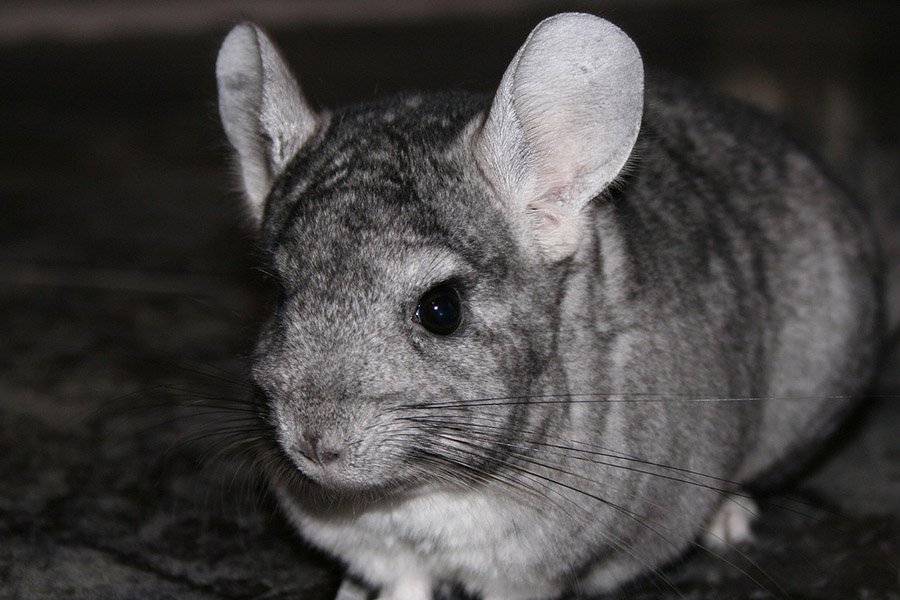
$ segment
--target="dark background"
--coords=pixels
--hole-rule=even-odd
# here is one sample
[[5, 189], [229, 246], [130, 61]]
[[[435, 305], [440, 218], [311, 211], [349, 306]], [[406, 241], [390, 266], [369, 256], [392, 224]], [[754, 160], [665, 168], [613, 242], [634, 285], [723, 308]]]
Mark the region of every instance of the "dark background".
[[[767, 109], [789, 123], [870, 206], [884, 246], [892, 332], [900, 318], [900, 2], [611, 1], [607, 2], [346, 1], [331, 2], [6, 2], [0, 12], [0, 598], [331, 598], [338, 570], [298, 541], [241, 459], [208, 433], [222, 429], [222, 418], [189, 406], [202, 398], [242, 394], [246, 354], [266, 304], [266, 286], [255, 269], [253, 233], [246, 225], [216, 111], [214, 65], [217, 48], [229, 25], [244, 16], [259, 19], [283, 48], [312, 104], [327, 107], [405, 90], [469, 89], [491, 92], [523, 38], [542, 17], [567, 9], [590, 11], [616, 22], [637, 41], [647, 64], [681, 73]], [[621, 594], [629, 598], [900, 598], [900, 382], [895, 335], [867, 409], [848, 424], [829, 455], [802, 481], [764, 505], [756, 544], [721, 559], [696, 553], [667, 570], [668, 584], [649, 578]]]

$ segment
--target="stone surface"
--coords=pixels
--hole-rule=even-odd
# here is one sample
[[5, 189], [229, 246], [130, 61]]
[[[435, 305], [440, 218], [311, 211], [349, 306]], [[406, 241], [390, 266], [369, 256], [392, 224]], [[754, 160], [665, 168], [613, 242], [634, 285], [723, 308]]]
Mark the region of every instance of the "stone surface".
[[[275, 598], [332, 599], [341, 569], [294, 536], [243, 456], [210, 434], [230, 426], [227, 413], [205, 411], [206, 398], [246, 396], [245, 358], [267, 301], [266, 282], [254, 268], [254, 246], [226, 168], [228, 153], [215, 116], [213, 65], [218, 37], [132, 38], [93, 44], [51, 43], [22, 45], [0, 51], [5, 93], [0, 94], [0, 199], [0, 598]], [[630, 598], [795, 598], [894, 600], [900, 598], [900, 382], [897, 356], [885, 360], [876, 399], [845, 431], [831, 454], [796, 488], [764, 501], [754, 543], [715, 557], [698, 550], [659, 575], [644, 578], [619, 596]], [[495, 21], [397, 26], [316, 28], [279, 34], [316, 103], [353, 100], [406, 87], [433, 89], [456, 85], [488, 90], [536, 17]], [[752, 97], [760, 93], [788, 118], [801, 112], [804, 94], [788, 77], [794, 41], [751, 9], [745, 22], [735, 18], [735, 9], [705, 8], [696, 24], [671, 14], [620, 11], [625, 28], [646, 39], [658, 32], [647, 53], [666, 66], [682, 61], [683, 70]], [[835, 65], [836, 81], [874, 82], [855, 89], [852, 104], [864, 111], [851, 127], [848, 148], [829, 141], [829, 128], [801, 119], [794, 121], [874, 205], [891, 269], [898, 270], [898, 128], [890, 84], [851, 61]], [[711, 49], [740, 23], [754, 23], [761, 40], [781, 50], [785, 64], [763, 77], [740, 70], [748, 56], [723, 52], [707, 60], [683, 40], [703, 38]], [[895, 52], [869, 18], [846, 17], [845, 22], [870, 24], [868, 41], [849, 41], [844, 53], [862, 52], [875, 64], [896, 65]], [[741, 31], [732, 48], [746, 48], [751, 35]], [[813, 26], [807, 43], [831, 39]], [[459, 36], [466, 36], [472, 52], [459, 56]], [[804, 70], [801, 79], [819, 81]]]

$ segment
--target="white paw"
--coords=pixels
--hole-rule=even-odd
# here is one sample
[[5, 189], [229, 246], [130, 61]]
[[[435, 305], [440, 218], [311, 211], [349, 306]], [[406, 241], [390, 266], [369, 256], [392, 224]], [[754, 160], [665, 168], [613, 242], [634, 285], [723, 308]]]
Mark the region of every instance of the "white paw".
[[367, 590], [350, 579], [344, 579], [337, 593], [335, 600], [368, 600], [368, 594]]
[[748, 496], [727, 495], [723, 502], [707, 526], [702, 535], [702, 543], [709, 549], [724, 549], [734, 545], [752, 541], [753, 537], [751, 526], [758, 514], [758, 505]]
[[432, 587], [431, 582], [428, 578], [408, 577], [399, 580], [393, 584], [383, 589], [378, 597], [378, 600], [432, 600]]

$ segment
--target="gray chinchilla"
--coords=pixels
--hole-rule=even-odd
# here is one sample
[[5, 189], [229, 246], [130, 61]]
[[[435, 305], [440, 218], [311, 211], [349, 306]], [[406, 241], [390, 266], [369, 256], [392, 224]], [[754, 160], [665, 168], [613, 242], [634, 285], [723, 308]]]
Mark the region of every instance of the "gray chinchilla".
[[538, 600], [610, 590], [691, 548], [746, 540], [752, 503], [743, 493], [787, 476], [833, 426], [870, 379], [880, 330], [878, 258], [870, 227], [859, 205], [777, 126], [749, 109], [666, 76], [645, 77], [640, 54], [628, 35], [600, 17], [565, 13], [540, 22], [514, 57], [493, 98], [459, 93], [403, 96], [323, 113], [312, 110], [270, 39], [254, 24], [240, 24], [225, 39], [217, 63], [221, 115], [265, 253], [281, 287], [278, 304], [260, 335], [252, 370], [270, 443], [261, 449], [283, 509], [304, 538], [343, 561], [350, 576], [384, 600], [426, 600], [439, 586], [455, 586], [486, 600]]

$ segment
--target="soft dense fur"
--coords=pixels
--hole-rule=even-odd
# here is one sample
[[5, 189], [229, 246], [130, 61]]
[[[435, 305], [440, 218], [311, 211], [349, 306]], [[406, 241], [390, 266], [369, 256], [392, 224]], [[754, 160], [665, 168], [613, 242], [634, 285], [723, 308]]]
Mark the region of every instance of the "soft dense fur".
[[[385, 600], [425, 600], [437, 584], [453, 583], [488, 600], [550, 599], [575, 588], [587, 593], [611, 589], [681, 554], [710, 523], [719, 507], [740, 505], [741, 485], [760, 484], [797, 466], [796, 457], [830, 429], [871, 375], [879, 315], [876, 254], [867, 223], [857, 204], [773, 124], [738, 104], [708, 96], [677, 80], [644, 76], [639, 55], [628, 37], [604, 20], [586, 15], [562, 15], [543, 22], [517, 54], [493, 98], [461, 94], [405, 96], [318, 115], [311, 111], [270, 41], [253, 25], [240, 25], [226, 38], [217, 66], [223, 123], [237, 154], [250, 208], [281, 289], [280, 303], [260, 336], [253, 369], [283, 468], [273, 470], [273, 484], [291, 521], [308, 540], [335, 556]], [[459, 289], [465, 312], [461, 329], [446, 338], [430, 334], [410, 319], [421, 294], [444, 281]]]

